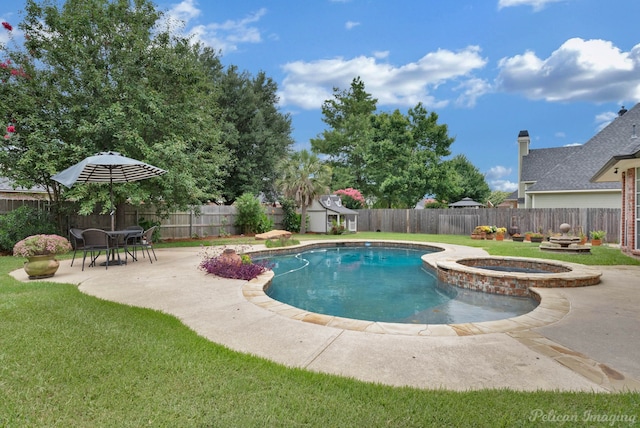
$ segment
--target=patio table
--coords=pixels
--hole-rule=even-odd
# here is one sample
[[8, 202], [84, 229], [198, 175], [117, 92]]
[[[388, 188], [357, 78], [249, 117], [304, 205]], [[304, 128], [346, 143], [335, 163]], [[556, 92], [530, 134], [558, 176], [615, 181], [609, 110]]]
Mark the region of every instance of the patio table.
[[[134, 261], [137, 261], [136, 257], [131, 253], [129, 252], [126, 244], [129, 237], [136, 235], [141, 233], [136, 230], [127, 229], [123, 230], [104, 230], [108, 234], [115, 246], [116, 251], [119, 251], [121, 243], [125, 245], [121, 248], [123, 248], [127, 254], [131, 256]], [[118, 260], [116, 263], [115, 256], [115, 252], [112, 252], [111, 256], [111, 260], [108, 265], [122, 265], [127, 263], [126, 260], [122, 261], [118, 255]]]

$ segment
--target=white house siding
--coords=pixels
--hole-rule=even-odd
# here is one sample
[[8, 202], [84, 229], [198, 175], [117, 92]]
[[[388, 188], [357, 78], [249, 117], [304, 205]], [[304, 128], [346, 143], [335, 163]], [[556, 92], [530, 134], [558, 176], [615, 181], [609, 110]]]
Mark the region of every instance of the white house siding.
[[621, 191], [616, 190], [614, 191], [588, 192], [539, 193], [529, 193], [528, 195], [531, 199], [531, 204], [530, 208], [621, 208]]

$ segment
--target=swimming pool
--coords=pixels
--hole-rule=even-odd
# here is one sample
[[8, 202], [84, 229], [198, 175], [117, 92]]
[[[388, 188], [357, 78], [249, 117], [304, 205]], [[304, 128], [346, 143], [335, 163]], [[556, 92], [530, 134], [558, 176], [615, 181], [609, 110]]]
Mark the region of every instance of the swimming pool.
[[533, 298], [493, 295], [451, 286], [438, 280], [436, 274], [424, 266], [421, 256], [439, 249], [390, 247], [362, 244], [358, 246], [317, 248], [293, 254], [268, 257], [274, 264], [274, 277], [264, 292], [273, 299], [310, 312], [368, 321], [417, 324], [448, 324], [489, 321], [513, 317], [532, 311], [538, 304]]

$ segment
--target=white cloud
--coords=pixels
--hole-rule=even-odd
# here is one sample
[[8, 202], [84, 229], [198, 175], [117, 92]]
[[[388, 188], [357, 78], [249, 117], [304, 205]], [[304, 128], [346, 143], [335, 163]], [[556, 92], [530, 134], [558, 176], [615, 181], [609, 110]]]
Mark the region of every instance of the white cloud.
[[[412, 106], [420, 102], [429, 107], [443, 107], [448, 101], [438, 101], [431, 91], [446, 83], [453, 81], [459, 82], [458, 89], [464, 90], [461, 100], [473, 100], [486, 91], [488, 84], [472, 76], [473, 71], [484, 67], [488, 61], [480, 56], [480, 49], [476, 46], [470, 46], [458, 52], [441, 49], [427, 54], [417, 61], [399, 66], [377, 61], [376, 57], [361, 56], [349, 59], [339, 57], [308, 62], [298, 61], [288, 63], [283, 66], [286, 76], [282, 83], [280, 97], [281, 105], [296, 105], [306, 109], [318, 109], [325, 100], [331, 98], [333, 87], [345, 89], [349, 87], [353, 79], [359, 76], [366, 85], [366, 89], [373, 97], [378, 99], [378, 105], [393, 105]], [[474, 101], [466, 101], [467, 105]]]
[[596, 115], [595, 122], [597, 126], [597, 132], [599, 132], [612, 122], [617, 116], [618, 118], [618, 114], [614, 112], [605, 112], [600, 114]]
[[499, 0], [498, 5], [498, 10], [506, 7], [523, 6], [531, 6], [534, 11], [540, 11], [548, 4], [556, 2], [563, 1], [564, 0]]
[[474, 107], [478, 98], [491, 90], [491, 86], [486, 80], [475, 78], [471, 78], [461, 83], [456, 89], [463, 90], [461, 94], [456, 100], [456, 104], [465, 107]]
[[485, 174], [485, 178], [492, 180], [498, 179], [503, 177], [508, 176], [512, 173], [512, 168], [505, 167], [500, 165], [488, 169], [490, 170]]
[[185, 0], [180, 3], [176, 4], [170, 9], [169, 13], [173, 18], [187, 22], [199, 16], [201, 11], [196, 7], [197, 3], [193, 0]]
[[357, 26], [362, 25], [358, 22], [350, 21], [347, 21], [345, 25], [345, 28], [348, 30], [350, 30]]
[[490, 189], [493, 190], [503, 191], [510, 192], [516, 191], [518, 187], [517, 183], [506, 180], [494, 180], [488, 182]]
[[517, 189], [518, 185], [517, 183], [504, 178], [512, 174], [512, 168], [497, 165], [489, 169], [488, 173], [485, 173], [485, 177], [489, 186], [491, 190], [495, 190], [506, 191], [511, 192]]
[[373, 54], [375, 58], [382, 59], [387, 58], [389, 55], [389, 51], [377, 51], [373, 53]]
[[0, 33], [0, 46], [6, 46], [10, 39], [10, 37], [7, 31], [3, 31], [1, 32]]
[[565, 138], [566, 136], [565, 132], [559, 131], [554, 134], [554, 136], [557, 138]]
[[239, 46], [246, 43], [259, 43], [263, 40], [259, 29], [253, 25], [258, 22], [266, 13], [266, 9], [263, 8], [238, 20], [228, 20], [224, 22], [190, 26], [190, 21], [198, 17], [201, 12], [198, 8], [196, 0], [185, 0], [181, 2], [173, 5], [171, 9], [167, 12], [168, 17], [167, 21], [175, 28], [176, 22], [182, 23], [181, 27], [191, 28], [188, 33], [194, 40], [202, 43], [216, 50], [225, 53], [232, 52], [238, 50]]
[[523, 54], [501, 59], [499, 63], [500, 72], [496, 81], [498, 89], [507, 92], [520, 92], [532, 99], [543, 99], [549, 101], [575, 101], [608, 102], [624, 99], [640, 100], [640, 43], [627, 52], [623, 52], [608, 41], [595, 39], [587, 40], [573, 38], [568, 40], [546, 59], [541, 59], [533, 51], [528, 51]]

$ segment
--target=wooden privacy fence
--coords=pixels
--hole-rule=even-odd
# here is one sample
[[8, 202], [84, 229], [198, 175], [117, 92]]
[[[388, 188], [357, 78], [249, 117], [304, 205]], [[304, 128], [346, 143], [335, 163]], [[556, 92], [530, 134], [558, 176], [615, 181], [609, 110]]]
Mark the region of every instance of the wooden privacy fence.
[[574, 233], [578, 234], [580, 229], [585, 235], [594, 230], [605, 230], [607, 242], [619, 242], [621, 209], [590, 208], [509, 209], [505, 208], [498, 209], [424, 209], [420, 210], [410, 209], [380, 209], [358, 210], [358, 231], [372, 231], [410, 233], [441, 234], [470, 235], [474, 227], [480, 225], [493, 225], [509, 229], [515, 227], [522, 233], [528, 232], [557, 233], [562, 222], [570, 224]]
[[[572, 208], [520, 209], [500, 208], [496, 209], [378, 209], [358, 210], [358, 230], [407, 233], [470, 235], [477, 225], [492, 225], [509, 228], [517, 227], [520, 233], [530, 232], [559, 232], [559, 224], [566, 223], [571, 224], [573, 233], [578, 234], [580, 229], [585, 235], [594, 230], [606, 230], [606, 242], [618, 243], [620, 239], [621, 210], [602, 208]], [[236, 235], [242, 232], [235, 227], [236, 210], [234, 206], [205, 205], [200, 207], [201, 215], [196, 215], [195, 211], [175, 212], [165, 219], [157, 217], [153, 208], [139, 208], [125, 205], [117, 211], [117, 227], [139, 224], [141, 220], [161, 222], [161, 238], [168, 239], [227, 235]], [[97, 227], [106, 229], [110, 227], [110, 216], [97, 214], [88, 216], [74, 215], [68, 216], [66, 227]], [[0, 200], [0, 214], [13, 210], [22, 205], [29, 205], [39, 209], [48, 209], [48, 203], [40, 201], [14, 201]], [[282, 228], [283, 213], [281, 207], [265, 207], [265, 211], [277, 230]]]
[[[118, 211], [117, 226], [122, 227], [140, 224], [141, 221], [150, 222], [160, 222], [161, 239], [181, 239], [197, 237], [236, 235], [243, 233], [235, 225], [237, 215], [236, 206], [203, 205], [199, 207], [199, 215], [195, 210], [171, 213], [167, 218], [161, 218], [156, 215], [154, 208], [139, 208], [126, 205]], [[87, 216], [73, 215], [68, 218], [69, 227], [73, 226], [81, 228], [92, 227], [109, 228], [110, 224], [109, 215], [93, 215]], [[265, 207], [266, 215], [274, 222], [274, 228], [281, 228], [283, 217], [282, 209], [278, 207]]]

